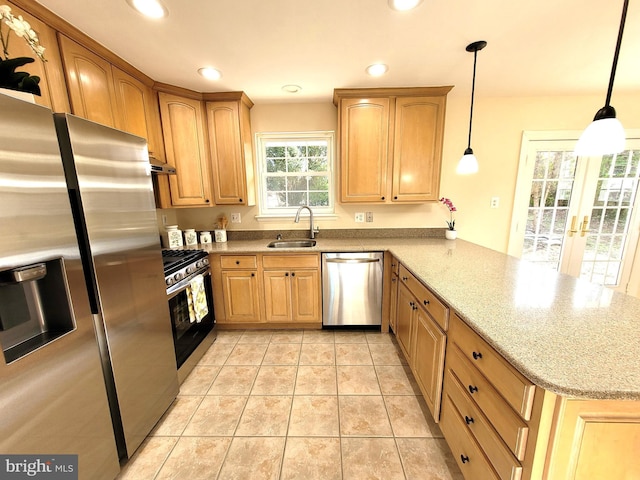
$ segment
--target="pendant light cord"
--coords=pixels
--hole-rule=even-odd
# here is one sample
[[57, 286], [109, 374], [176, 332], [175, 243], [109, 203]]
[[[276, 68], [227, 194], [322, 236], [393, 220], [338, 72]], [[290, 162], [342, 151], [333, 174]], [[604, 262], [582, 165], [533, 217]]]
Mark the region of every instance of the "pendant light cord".
[[[473, 68], [472, 87], [471, 97], [470, 116], [469, 124], [468, 145], [468, 150], [471, 145], [472, 125], [473, 113], [474, 103], [475, 83], [476, 71], [477, 49], [474, 52], [474, 64]], [[624, 0], [627, 1], [629, 0]]]
[[[609, 83], [606, 99], [605, 105], [606, 107], [610, 106], [610, 99], [611, 99], [615, 76], [621, 44], [626, 18], [628, 7], [629, 0], [624, 0], [620, 26], [617, 41]], [[475, 71], [475, 63], [474, 65], [474, 73]]]

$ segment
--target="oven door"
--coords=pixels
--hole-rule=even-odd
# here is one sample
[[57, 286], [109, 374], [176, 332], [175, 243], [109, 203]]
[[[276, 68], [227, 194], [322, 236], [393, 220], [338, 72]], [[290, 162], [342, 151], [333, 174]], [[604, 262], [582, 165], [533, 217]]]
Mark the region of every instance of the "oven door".
[[194, 317], [193, 313], [190, 314], [189, 303], [189, 291], [190, 283], [187, 281], [178, 289], [168, 294], [168, 299], [174, 339], [177, 366], [179, 369], [186, 360], [212, 329], [215, 323], [213, 307], [212, 293], [211, 274], [209, 269], [202, 273], [204, 281], [204, 287], [208, 313], [198, 322]]

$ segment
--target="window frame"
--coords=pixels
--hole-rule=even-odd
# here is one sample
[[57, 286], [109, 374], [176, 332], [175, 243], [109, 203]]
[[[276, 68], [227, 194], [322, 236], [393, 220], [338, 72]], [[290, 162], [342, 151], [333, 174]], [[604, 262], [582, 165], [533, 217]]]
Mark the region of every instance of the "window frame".
[[335, 131], [305, 131], [303, 132], [263, 132], [255, 134], [257, 169], [259, 215], [255, 218], [262, 219], [289, 217], [295, 215], [299, 207], [267, 208], [267, 187], [266, 183], [269, 176], [266, 171], [266, 143], [274, 141], [285, 142], [294, 141], [327, 141], [327, 157], [329, 187], [328, 191], [329, 205], [325, 207], [317, 206], [312, 206], [314, 215], [323, 216], [335, 216], [335, 170], [334, 166], [335, 158]]

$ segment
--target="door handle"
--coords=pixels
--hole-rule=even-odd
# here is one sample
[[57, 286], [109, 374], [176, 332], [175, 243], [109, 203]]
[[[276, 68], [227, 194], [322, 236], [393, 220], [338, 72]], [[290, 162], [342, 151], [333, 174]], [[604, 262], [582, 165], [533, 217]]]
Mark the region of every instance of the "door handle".
[[571, 237], [576, 233], [578, 232], [578, 229], [576, 227], [577, 220], [577, 216], [575, 214], [572, 218], [571, 222], [571, 226], [567, 233], [568, 233], [568, 236]]
[[580, 235], [582, 237], [584, 237], [589, 231], [588, 227], [589, 223], [589, 218], [588, 216], [584, 216], [583, 222], [581, 222]]

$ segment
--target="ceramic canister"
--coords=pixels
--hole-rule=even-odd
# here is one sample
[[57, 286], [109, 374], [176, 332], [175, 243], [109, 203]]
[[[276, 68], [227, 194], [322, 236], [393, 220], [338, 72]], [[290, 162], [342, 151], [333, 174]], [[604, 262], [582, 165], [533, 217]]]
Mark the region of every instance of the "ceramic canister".
[[226, 242], [227, 240], [227, 234], [226, 230], [222, 229], [215, 229], [214, 231], [215, 237], [215, 241], [218, 242]]

